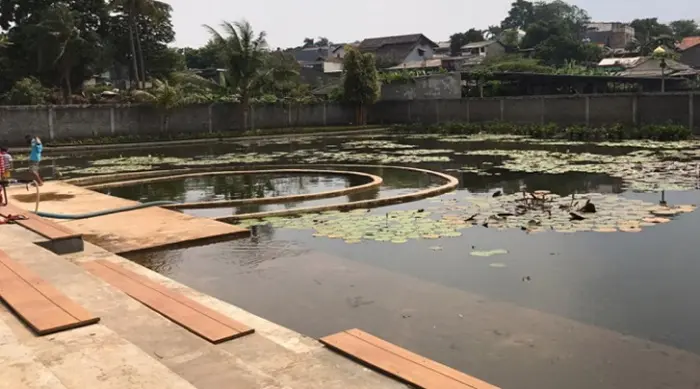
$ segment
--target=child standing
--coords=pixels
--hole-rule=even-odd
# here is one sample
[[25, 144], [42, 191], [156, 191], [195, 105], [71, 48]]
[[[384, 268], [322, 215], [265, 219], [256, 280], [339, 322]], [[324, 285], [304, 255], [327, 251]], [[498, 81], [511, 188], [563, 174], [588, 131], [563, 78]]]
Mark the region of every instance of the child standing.
[[43, 181], [39, 173], [39, 163], [40, 163], [43, 150], [43, 146], [41, 141], [39, 137], [31, 135], [27, 135], [25, 138], [31, 147], [31, 150], [29, 158], [29, 168], [38, 186], [43, 186]]
[[2, 169], [3, 171], [2, 176], [2, 180], [5, 181], [9, 180], [11, 177], [11, 172], [13, 168], [13, 159], [7, 147], [0, 147], [0, 156], [2, 157], [2, 161], [0, 163], [2, 163]]

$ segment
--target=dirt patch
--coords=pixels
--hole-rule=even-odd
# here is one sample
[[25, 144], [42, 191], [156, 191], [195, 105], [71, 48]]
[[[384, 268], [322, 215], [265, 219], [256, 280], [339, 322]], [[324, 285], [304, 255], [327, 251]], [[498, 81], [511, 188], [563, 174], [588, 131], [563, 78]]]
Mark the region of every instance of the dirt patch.
[[[40, 201], [63, 201], [71, 199], [76, 196], [72, 194], [63, 194], [56, 192], [48, 192], [40, 194]], [[13, 199], [23, 203], [32, 203], [36, 202], [36, 193], [30, 193], [28, 194], [18, 194], [13, 196]]]

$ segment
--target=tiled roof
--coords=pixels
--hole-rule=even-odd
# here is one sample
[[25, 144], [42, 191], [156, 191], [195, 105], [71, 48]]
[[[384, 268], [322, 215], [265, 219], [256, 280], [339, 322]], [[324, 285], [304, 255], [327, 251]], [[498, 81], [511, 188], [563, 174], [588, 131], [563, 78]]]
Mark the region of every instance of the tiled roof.
[[424, 42], [433, 47], [439, 46], [422, 34], [412, 34], [406, 35], [383, 37], [365, 39], [360, 44], [358, 49], [363, 52], [374, 53], [377, 60], [378, 64], [392, 66], [401, 63], [410, 53], [417, 44]]
[[700, 44], [700, 36], [694, 36], [690, 37], [686, 37], [678, 44], [677, 48], [682, 51], [688, 49], [697, 45]]

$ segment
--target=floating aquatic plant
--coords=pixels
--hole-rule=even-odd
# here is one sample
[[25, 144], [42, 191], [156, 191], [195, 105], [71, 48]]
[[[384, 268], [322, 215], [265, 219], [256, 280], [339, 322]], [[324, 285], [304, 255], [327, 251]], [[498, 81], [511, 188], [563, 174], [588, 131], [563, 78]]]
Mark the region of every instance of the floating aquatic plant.
[[[476, 227], [500, 230], [515, 229], [530, 233], [549, 231], [564, 233], [572, 233], [588, 231], [603, 232], [639, 232], [643, 228], [668, 223], [674, 216], [693, 211], [695, 206], [660, 207], [654, 204], [613, 195], [606, 195], [593, 193], [568, 197], [560, 197], [543, 190], [538, 192], [508, 194], [495, 197], [488, 195], [468, 197], [462, 200], [439, 198], [432, 201], [441, 205], [428, 209], [408, 210], [383, 213], [378, 210], [356, 210], [349, 212], [327, 212], [319, 214], [308, 214], [291, 218], [276, 217], [243, 221], [242, 226], [269, 224], [277, 228], [302, 229], [313, 229], [315, 237], [337, 239], [350, 243], [366, 241], [389, 242], [399, 244], [418, 239], [429, 240], [460, 237], [465, 229]], [[431, 250], [440, 251], [441, 246], [432, 246]], [[482, 251], [476, 251], [476, 256], [482, 255]]]

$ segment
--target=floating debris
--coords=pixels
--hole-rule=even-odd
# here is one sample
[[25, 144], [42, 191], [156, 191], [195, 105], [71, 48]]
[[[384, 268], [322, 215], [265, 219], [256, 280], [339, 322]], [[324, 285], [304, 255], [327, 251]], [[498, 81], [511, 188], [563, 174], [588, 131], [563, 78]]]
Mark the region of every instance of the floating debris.
[[473, 251], [469, 254], [472, 256], [483, 257], [489, 257], [497, 255], [503, 255], [508, 254], [508, 251], [504, 249], [494, 249], [496, 250], [480, 251]]

